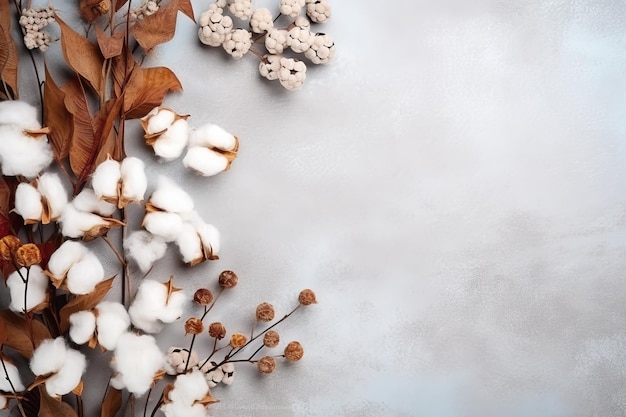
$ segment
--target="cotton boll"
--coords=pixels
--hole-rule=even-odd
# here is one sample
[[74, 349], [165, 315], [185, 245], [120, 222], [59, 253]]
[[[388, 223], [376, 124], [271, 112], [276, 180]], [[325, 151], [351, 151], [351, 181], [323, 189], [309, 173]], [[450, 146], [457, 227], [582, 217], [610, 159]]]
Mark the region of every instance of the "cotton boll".
[[[9, 288], [11, 297], [10, 310], [17, 312], [24, 312], [24, 294], [26, 290], [26, 310], [29, 311], [47, 300], [47, 288], [49, 280], [39, 265], [32, 265], [29, 272], [25, 267], [9, 275], [6, 283]], [[19, 274], [28, 279], [28, 286], [27, 291], [25, 284]]]
[[130, 325], [130, 318], [124, 306], [119, 303], [105, 301], [98, 304], [96, 308], [98, 312], [98, 316], [96, 320], [98, 330], [97, 335], [99, 344], [107, 350], [114, 350], [120, 337], [125, 333]]
[[111, 216], [117, 208], [116, 205], [99, 199], [92, 188], [84, 188], [72, 201], [73, 207], [82, 212], [93, 213], [103, 216]]
[[122, 190], [122, 197], [128, 200], [135, 201], [143, 201], [147, 186], [147, 179], [144, 164], [141, 159], [134, 157], [127, 157], [122, 161], [121, 166]]
[[72, 341], [79, 345], [87, 343], [92, 337], [96, 328], [96, 316], [90, 311], [79, 311], [69, 316], [70, 326], [69, 334]]
[[175, 113], [170, 110], [166, 109], [162, 109], [158, 108], [155, 108], [147, 115], [145, 117], [148, 121], [146, 129], [146, 134], [154, 134], [162, 132], [172, 125], [176, 116]]
[[162, 238], [166, 242], [175, 241], [180, 233], [183, 223], [181, 218], [177, 213], [161, 212], [151, 212], [146, 214], [143, 220], [143, 227], [151, 233]]
[[197, 146], [188, 147], [188, 151], [183, 159], [183, 165], [188, 168], [192, 169], [204, 176], [212, 176], [224, 171], [228, 165], [228, 159], [224, 156], [208, 148]]
[[64, 236], [72, 238], [79, 238], [84, 236], [86, 232], [98, 227], [106, 227], [110, 224], [106, 220], [95, 214], [83, 212], [78, 210], [71, 204], [66, 206], [66, 207], [61, 216], [60, 221], [62, 226], [61, 231]]
[[162, 369], [164, 365], [164, 358], [155, 340], [152, 336], [144, 335], [138, 335], [131, 333], [123, 333], [118, 340], [114, 355], [115, 359], [110, 366], [119, 374], [111, 380], [111, 384], [117, 389], [125, 388], [130, 392], [138, 396], [142, 395], [150, 389], [154, 378], [155, 373]]
[[158, 182], [157, 188], [150, 197], [150, 203], [156, 207], [167, 212], [180, 213], [185, 213], [193, 211], [194, 207], [194, 202], [187, 192], [186, 192], [170, 179], [164, 176], [160, 176]]
[[51, 219], [57, 219], [61, 214], [68, 202], [67, 193], [58, 175], [53, 173], [45, 173], [38, 178], [37, 183], [37, 187], [40, 194], [46, 199], [50, 212], [49, 214]]
[[41, 220], [43, 209], [41, 201], [41, 196], [38, 190], [28, 183], [20, 183], [16, 189], [15, 200], [15, 211], [27, 222], [37, 222]]
[[93, 291], [96, 285], [104, 280], [104, 270], [97, 256], [93, 252], [89, 252], [71, 267], [67, 275], [66, 283], [69, 291], [73, 294], [87, 294]]
[[214, 226], [207, 223], [203, 223], [197, 227], [197, 232], [199, 235], [203, 245], [207, 248], [211, 248], [212, 255], [218, 255], [220, 248], [220, 233], [218, 229]]
[[55, 278], [60, 279], [66, 275], [72, 265], [73, 265], [89, 252], [85, 246], [75, 241], [67, 240], [52, 254], [48, 263], [48, 270]]
[[174, 385], [174, 389], [169, 392], [169, 399], [173, 402], [187, 405], [191, 405], [196, 401], [203, 399], [209, 392], [209, 388], [202, 372], [198, 370], [195, 370], [188, 374], [182, 374], [177, 376]]
[[176, 241], [183, 259], [184, 263], [190, 263], [195, 260], [201, 259], [203, 256], [200, 238], [194, 227], [188, 223], [184, 223], [181, 231]]
[[86, 360], [84, 355], [77, 351], [72, 349], [68, 349], [66, 355], [64, 364], [58, 371], [58, 372], [48, 379], [45, 384], [48, 394], [53, 397], [61, 396], [70, 393], [73, 389], [77, 387], [86, 368]]
[[166, 323], [170, 323], [181, 317], [183, 310], [183, 306], [187, 299], [183, 291], [177, 291], [170, 294], [168, 299], [168, 291], [167, 286], [162, 283], [152, 280], [144, 280], [139, 287], [135, 297], [128, 311], [132, 322], [136, 327], [148, 333], [152, 333], [160, 331], [162, 327], [162, 322]]
[[55, 339], [46, 339], [33, 351], [33, 355], [30, 362], [30, 368], [35, 375], [45, 375], [54, 373], [61, 369], [66, 361], [67, 353], [68, 349], [65, 341], [63, 337], [58, 337]]
[[17, 100], [0, 101], [0, 125], [15, 125], [23, 129], [39, 129], [41, 126], [37, 117], [37, 109], [28, 103]]
[[209, 417], [209, 414], [207, 408], [201, 404], [197, 404], [190, 406], [177, 403], [169, 403], [161, 407], [161, 409], [166, 417]]
[[206, 124], [196, 129], [191, 133], [189, 142], [190, 146], [214, 147], [222, 150], [229, 151], [233, 150], [236, 146], [237, 142], [236, 137], [219, 126], [212, 124]]
[[[26, 390], [23, 384], [17, 367], [6, 359], [4, 359], [4, 365], [6, 369], [6, 374], [4, 368], [2, 371], [0, 381], [0, 391], [5, 392], [12, 392], [14, 387], [16, 392], [20, 392]], [[13, 388], [7, 378], [7, 374], [13, 386]], [[0, 405], [0, 409], [2, 409], [1, 404]]]
[[98, 165], [92, 176], [92, 187], [95, 194], [99, 199], [105, 199], [110, 198], [117, 199], [118, 195], [118, 186], [121, 179], [120, 164], [118, 161], [111, 159], [107, 159], [107, 160]]
[[2, 161], [2, 174], [9, 176], [22, 175], [28, 178], [34, 178], [45, 168], [50, 164], [53, 158], [53, 153], [51, 147], [44, 136], [38, 137], [32, 137], [24, 134], [22, 128], [12, 125], [0, 125], [0, 137], [2, 137], [2, 141], [0, 141], [0, 158]]
[[179, 157], [187, 144], [188, 140], [188, 122], [184, 119], [180, 119], [175, 122], [154, 142], [153, 147], [155, 154], [167, 160], [171, 160]]
[[167, 245], [164, 240], [160, 237], [152, 234], [147, 231], [142, 230], [131, 233], [123, 243], [126, 255], [135, 261], [143, 273], [148, 271], [156, 261], [163, 257], [167, 249]]

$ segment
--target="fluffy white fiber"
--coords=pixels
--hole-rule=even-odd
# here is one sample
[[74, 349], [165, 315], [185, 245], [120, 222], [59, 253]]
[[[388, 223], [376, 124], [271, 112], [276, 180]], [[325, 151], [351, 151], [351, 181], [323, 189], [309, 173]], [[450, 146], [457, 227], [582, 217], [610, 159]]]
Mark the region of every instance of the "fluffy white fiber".
[[220, 250], [220, 234], [218, 229], [214, 226], [207, 223], [203, 223], [195, 227], [198, 233], [203, 244], [207, 248], [211, 248], [212, 255], [217, 255]]
[[179, 119], [169, 126], [166, 131], [162, 133], [154, 143], [153, 148], [156, 155], [165, 159], [166, 160], [171, 160], [179, 157], [186, 146], [188, 141], [188, 122], [184, 119]]
[[167, 244], [161, 237], [154, 235], [147, 231], [143, 230], [132, 232], [125, 240], [124, 245], [125, 252], [130, 259], [133, 259], [144, 273], [148, 272], [154, 263], [155, 262], [163, 257], [167, 248]]
[[179, 235], [176, 240], [177, 245], [185, 263], [189, 263], [195, 260], [199, 259], [203, 256], [200, 237], [194, 227], [188, 223], [184, 223]]
[[141, 159], [134, 157], [127, 157], [122, 161], [121, 165], [122, 191], [122, 197], [128, 200], [139, 201], [143, 200], [147, 187], [147, 180], [144, 163]]
[[111, 379], [111, 385], [117, 389], [121, 389], [125, 388], [132, 393], [136, 395], [143, 395], [151, 386], [155, 373], [163, 368], [164, 362], [163, 356], [153, 337], [146, 335], [138, 335], [131, 333], [124, 333], [118, 340], [114, 355], [114, 360], [111, 364], [112, 368], [118, 373], [115, 377]]
[[193, 404], [204, 398], [209, 392], [209, 388], [202, 372], [195, 370], [188, 374], [178, 375], [174, 383], [174, 388], [170, 391], [168, 395], [171, 402], [163, 406], [161, 409], [167, 417], [187, 417], [194, 416], [203, 417], [208, 416], [207, 408], [201, 404]]
[[97, 336], [99, 344], [107, 350], [115, 350], [120, 337], [125, 333], [130, 325], [130, 318], [124, 306], [116, 302], [103, 301], [95, 307], [98, 313], [96, 321], [97, 325]]
[[80, 211], [72, 204], [68, 204], [63, 212], [60, 220], [62, 227], [61, 231], [64, 236], [72, 238], [79, 238], [85, 235], [86, 232], [98, 227], [105, 227], [109, 225], [108, 221], [97, 215], [91, 213]]
[[179, 214], [175, 213], [157, 211], [146, 214], [143, 220], [143, 227], [151, 233], [162, 238], [166, 242], [170, 242], [176, 240], [181, 230], [183, 222]]
[[51, 219], [57, 219], [61, 214], [68, 202], [67, 193], [59, 176], [54, 173], [44, 173], [37, 179], [37, 188], [42, 197], [46, 199], [50, 212]]
[[[0, 368], [0, 391], [11, 393], [12, 389], [11, 385], [7, 379], [7, 374], [16, 392], [23, 391], [25, 388], [23, 384], [18, 370], [16, 366], [12, 363], [5, 359], [4, 361], [4, 365], [6, 368], [6, 375], [3, 369]], [[0, 402], [0, 409], [2, 408], [2, 404]]]
[[155, 107], [146, 115], [144, 119], [148, 120], [146, 131], [147, 134], [152, 134], [159, 133], [164, 131], [171, 126], [174, 121], [175, 117], [175, 113], [170, 110], [162, 108]]
[[93, 174], [91, 179], [93, 191], [98, 198], [113, 198], [117, 199], [118, 195], [118, 185], [121, 179], [120, 164], [118, 161], [112, 159], [108, 159], [97, 166]]
[[153, 280], [144, 280], [139, 287], [135, 297], [128, 311], [132, 322], [136, 327], [148, 333], [154, 333], [160, 331], [162, 327], [162, 323], [170, 323], [181, 317], [183, 310], [183, 305], [187, 299], [183, 291], [178, 291], [174, 292], [168, 297], [167, 291], [168, 291], [167, 285]]
[[224, 171], [228, 165], [228, 159], [219, 153], [207, 148], [200, 146], [190, 146], [188, 149], [183, 161], [184, 166], [191, 169], [204, 176], [212, 176]]
[[93, 189], [89, 188], [85, 188], [73, 199], [72, 204], [76, 210], [83, 212], [96, 214], [100, 216], [111, 216], [117, 208], [116, 205], [99, 199]]
[[[47, 296], [47, 288], [49, 280], [39, 265], [32, 265], [29, 272], [25, 267], [10, 274], [6, 283], [10, 291], [11, 302], [9, 307], [12, 311], [19, 312], [24, 312], [24, 295], [26, 291], [26, 309], [29, 311], [46, 300]], [[27, 291], [25, 284], [20, 276], [20, 272], [24, 278], [28, 278], [28, 286]]]
[[87, 294], [93, 291], [96, 285], [104, 280], [104, 270], [97, 256], [93, 252], [89, 252], [82, 257], [82, 258], [72, 265], [67, 274], [66, 284], [69, 291], [74, 294]]
[[159, 177], [157, 187], [150, 197], [150, 203], [161, 210], [174, 213], [184, 213], [193, 211], [194, 207], [194, 203], [192, 198], [172, 180], [164, 176]]
[[96, 316], [90, 311], [79, 311], [70, 315], [69, 319], [70, 323], [70, 327], [69, 334], [72, 341], [79, 345], [87, 343], [90, 340], [94, 333], [96, 328]]
[[27, 183], [20, 183], [16, 189], [15, 198], [15, 210], [24, 220], [37, 221], [41, 220], [43, 209], [40, 192], [33, 186]]
[[34, 350], [30, 363], [30, 368], [35, 375], [40, 376], [52, 374], [52, 377], [45, 382], [47, 393], [54, 397], [64, 395], [72, 391], [79, 383], [82, 375], [86, 367], [86, 359], [80, 352], [68, 348], [62, 336], [57, 338], [45, 340]]
[[86, 255], [89, 251], [84, 245], [78, 242], [67, 240], [52, 254], [48, 263], [48, 271], [57, 279], [63, 279], [72, 265], [79, 261], [82, 257]]
[[0, 102], [0, 125], [14, 125], [24, 129], [36, 129], [41, 127], [37, 117], [37, 109], [33, 106], [25, 102], [17, 100], [5, 101]]
[[192, 132], [190, 136], [189, 143], [190, 146], [213, 147], [223, 150], [230, 151], [234, 149], [236, 145], [236, 137], [219, 126], [212, 124], [206, 124], [199, 127]]

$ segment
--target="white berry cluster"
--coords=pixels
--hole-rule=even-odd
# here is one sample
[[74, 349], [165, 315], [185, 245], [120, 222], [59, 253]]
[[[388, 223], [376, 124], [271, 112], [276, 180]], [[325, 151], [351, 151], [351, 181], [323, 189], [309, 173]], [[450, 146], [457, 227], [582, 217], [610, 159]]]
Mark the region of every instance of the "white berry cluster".
[[[330, 35], [311, 31], [311, 23], [325, 23], [331, 16], [331, 9], [328, 0], [279, 0], [278, 13], [274, 16], [268, 8], [253, 8], [253, 0], [217, 0], [199, 17], [199, 39], [204, 44], [215, 47], [221, 47], [235, 59], [240, 59], [249, 52], [260, 58], [259, 73], [269, 80], [278, 80], [282, 86], [289, 90], [298, 90], [305, 80], [307, 65], [304, 60], [297, 59], [295, 54], [301, 54], [312, 64], [324, 64], [332, 60], [336, 52], [334, 41]], [[234, 22], [239, 20], [248, 21], [248, 28], [236, 27]], [[277, 23], [287, 19], [279, 28]]]
[[154, 0], [144, 0], [138, 8], [135, 8], [130, 11], [130, 17], [131, 21], [135, 21], [144, 19], [144, 18], [153, 14], [159, 9], [159, 4]]
[[43, 31], [43, 29], [50, 23], [54, 21], [54, 12], [52, 8], [49, 7], [44, 9], [33, 9], [35, 8], [24, 9], [18, 23], [23, 29], [25, 46], [29, 49], [39, 49], [40, 51], [44, 51], [48, 49], [51, 42], [51, 37], [49, 33]]

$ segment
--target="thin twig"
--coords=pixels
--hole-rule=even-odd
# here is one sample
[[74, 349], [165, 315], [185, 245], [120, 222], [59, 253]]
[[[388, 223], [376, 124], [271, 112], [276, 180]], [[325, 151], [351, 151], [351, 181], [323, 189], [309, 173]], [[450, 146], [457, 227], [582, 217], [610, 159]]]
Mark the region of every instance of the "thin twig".
[[1, 354], [0, 357], [0, 361], [2, 365], [5, 375], [6, 380], [8, 381], [12, 391], [14, 398], [16, 399], [18, 408], [22, 417], [26, 417], [26, 414], [21, 403], [21, 401], [17, 395], [14, 385], [9, 376], [8, 373], [4, 359]]
[[124, 259], [117, 249], [106, 235], [101, 236], [103, 239], [111, 249], [113, 251], [121, 265], [124, 267], [126, 266], [126, 263]]

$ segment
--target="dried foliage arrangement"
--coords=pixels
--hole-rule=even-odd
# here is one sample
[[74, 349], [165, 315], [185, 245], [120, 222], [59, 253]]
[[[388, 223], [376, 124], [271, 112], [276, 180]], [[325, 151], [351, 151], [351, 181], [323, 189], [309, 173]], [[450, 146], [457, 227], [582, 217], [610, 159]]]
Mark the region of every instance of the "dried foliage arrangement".
[[[162, 105], [166, 94], [183, 89], [180, 81], [169, 67], [144, 67], [146, 54], [175, 36], [179, 12], [196, 24], [191, 0], [147, 0], [136, 7], [128, 0], [79, 0], [76, 6], [82, 20], [78, 28], [51, 6], [36, 9], [22, 0], [0, 0], [0, 265], [9, 307], [0, 311], [0, 408], [23, 417], [86, 416], [82, 395], [91, 373], [96, 377], [111, 376], [98, 411], [101, 417], [129, 415], [208, 416], [209, 406], [218, 401], [210, 391], [219, 384], [232, 384], [236, 363], [253, 364], [262, 375], [274, 372], [278, 361], [296, 362], [303, 357], [303, 346], [295, 340], [284, 344], [275, 328], [302, 307], [317, 303], [313, 290], [302, 290], [290, 311], [277, 320], [273, 304], [259, 303], [251, 333], [229, 332], [223, 323], [209, 321], [209, 314], [223, 291], [230, 291], [240, 280], [235, 272], [225, 270], [216, 278], [215, 289], [199, 288], [191, 298], [175, 286], [174, 278], [147, 278], [170, 245], [178, 248], [182, 262], [191, 267], [219, 258], [220, 232], [195, 210], [193, 198], [174, 181], [162, 175], [147, 199], [148, 181], [143, 160], [125, 153], [126, 123], [137, 118], [145, 133], [143, 140], [162, 161], [182, 157], [183, 164], [200, 175], [211, 176], [230, 170], [239, 149], [239, 137], [216, 125], [190, 126], [188, 117]], [[328, 35], [309, 32], [310, 23], [301, 11], [317, 24], [331, 17], [327, 0], [280, 0], [278, 17], [294, 19], [285, 29], [276, 29], [269, 9], [252, 10], [252, 1], [219, 0], [200, 16], [199, 32], [202, 42], [210, 38], [213, 46], [221, 45], [236, 59], [262, 38], [270, 55], [254, 52], [261, 60], [260, 73], [290, 89], [298, 88], [304, 79], [300, 62], [279, 54], [288, 47], [316, 63], [327, 63], [334, 54], [334, 44]], [[184, 327], [188, 345], [161, 351], [155, 340], [164, 325], [176, 322]], [[38, 103], [21, 102], [18, 76], [28, 70], [19, 56], [29, 57], [37, 82]], [[95, 245], [102, 240], [118, 260], [120, 269], [107, 275]], [[83, 351], [96, 348], [110, 359], [110, 369], [91, 369]], [[127, 206], [138, 205], [144, 212], [142, 225], [135, 231], [128, 227]], [[52, 47], [63, 57], [62, 68], [50, 67], [42, 53]], [[246, 29], [234, 29], [225, 8], [238, 20], [249, 20], [253, 36]], [[200, 311], [197, 317], [180, 320], [186, 305], [193, 302]], [[203, 358], [193, 347], [199, 338], [205, 338], [211, 351]], [[117, 279], [122, 290], [119, 299], [109, 292]], [[122, 230], [118, 243], [108, 237], [113, 228]], [[58, 41], [48, 32], [57, 30]], [[271, 349], [282, 349], [281, 353], [271, 354]], [[146, 397], [139, 406], [136, 398]]]

